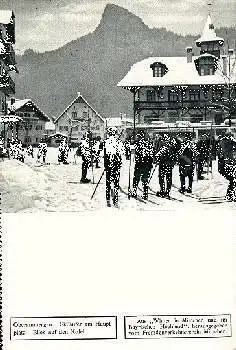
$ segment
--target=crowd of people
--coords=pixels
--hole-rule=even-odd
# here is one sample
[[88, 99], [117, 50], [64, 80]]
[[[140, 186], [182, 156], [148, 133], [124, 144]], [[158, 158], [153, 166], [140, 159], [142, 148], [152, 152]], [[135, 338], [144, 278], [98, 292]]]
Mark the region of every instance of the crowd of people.
[[[212, 161], [218, 157], [218, 172], [229, 181], [229, 183], [226, 195], [226, 200], [231, 201], [236, 201], [236, 164], [234, 158], [234, 151], [236, 148], [236, 140], [230, 132], [223, 134], [216, 140], [206, 135], [202, 135], [198, 141], [194, 140], [191, 134], [187, 134], [180, 136], [175, 136], [166, 134], [158, 135], [151, 139], [147, 132], [139, 131], [135, 136], [135, 140], [131, 137], [127, 138], [123, 143], [120, 138], [116, 128], [112, 127], [107, 129], [107, 137], [103, 142], [99, 136], [95, 137], [88, 133], [84, 135], [76, 151], [76, 155], [82, 158], [81, 176], [80, 183], [84, 184], [88, 184], [92, 181], [87, 177], [89, 167], [94, 168], [100, 168], [101, 161], [104, 160], [104, 172], [106, 176], [106, 198], [107, 206], [111, 207], [111, 199], [114, 206], [118, 208], [118, 198], [121, 167], [125, 157], [129, 162], [128, 197], [137, 198], [137, 190], [141, 180], [143, 190], [142, 199], [148, 201], [149, 189], [149, 184], [156, 169], [158, 169], [159, 189], [156, 194], [159, 197], [165, 198], [169, 199], [172, 186], [172, 177], [174, 166], [177, 165], [179, 169], [180, 186], [179, 191], [183, 194], [191, 194], [193, 190], [193, 182], [195, 172], [199, 181], [204, 179], [203, 173], [206, 166], [207, 172], [212, 171]], [[5, 151], [2, 141], [0, 139], [0, 153], [4, 154], [17, 160], [23, 162], [26, 154], [30, 157], [34, 158], [34, 149], [30, 144], [26, 149], [19, 140], [13, 139], [9, 141], [8, 147]], [[69, 164], [68, 159], [70, 149], [67, 138], [63, 138], [58, 148], [58, 164]], [[47, 148], [47, 143], [43, 138], [37, 147], [36, 162], [46, 164]], [[134, 167], [133, 178], [131, 182], [131, 164], [134, 160]]]
[[91, 152], [90, 141], [88, 135], [83, 139], [80, 150], [82, 158], [82, 170], [81, 183], [88, 183], [92, 180], [87, 179], [87, 171], [89, 166], [91, 166], [91, 158], [95, 153], [99, 159], [102, 149], [104, 157], [104, 168], [106, 175], [106, 196], [107, 206], [111, 206], [111, 193], [114, 206], [118, 206], [118, 196], [120, 173], [124, 156], [131, 163], [132, 159], [131, 155], [133, 149], [134, 155], [134, 169], [132, 185], [130, 179], [130, 165], [129, 168], [129, 196], [137, 199], [137, 192], [138, 186], [141, 180], [143, 191], [142, 199], [147, 201], [148, 197], [149, 184], [155, 170], [158, 166], [159, 190], [156, 195], [160, 197], [169, 199], [172, 186], [172, 178], [174, 166], [177, 165], [179, 169], [180, 186], [179, 191], [183, 194], [191, 194], [193, 189], [193, 181], [195, 172], [199, 181], [204, 179], [203, 173], [205, 168], [207, 168], [207, 172], [212, 171], [212, 162], [218, 155], [218, 167], [219, 173], [225, 177], [229, 182], [226, 198], [229, 201], [236, 201], [236, 165], [234, 159], [234, 150], [236, 147], [236, 140], [230, 132], [225, 133], [216, 140], [205, 134], [201, 136], [199, 140], [194, 141], [191, 134], [176, 137], [166, 134], [157, 136], [152, 140], [146, 132], [138, 132], [133, 142], [131, 138], [127, 138], [124, 143], [119, 139], [116, 128], [109, 128], [107, 132], [107, 139], [97, 147], [97, 153]]

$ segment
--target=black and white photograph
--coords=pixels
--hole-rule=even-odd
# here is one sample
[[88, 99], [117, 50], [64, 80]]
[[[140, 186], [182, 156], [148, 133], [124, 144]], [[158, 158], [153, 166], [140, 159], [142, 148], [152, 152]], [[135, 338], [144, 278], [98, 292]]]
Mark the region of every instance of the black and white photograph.
[[1, 67], [2, 71], [0, 128], [1, 133], [0, 156], [0, 178], [3, 212], [62, 212], [94, 210], [109, 207], [123, 210], [133, 208], [139, 210], [166, 210], [194, 206], [208, 209], [218, 206], [235, 210], [236, 169], [235, 164], [236, 134], [236, 71], [235, 58], [236, 38], [234, 1], [128, 1], [109, 3], [105, 1], [19, 1], [1, 1], [0, 15], [1, 33]]
[[135, 350], [236, 350], [235, 334], [236, 280], [233, 272], [235, 267], [236, 157], [236, 0], [0, 0], [0, 220], [3, 260], [3, 312], [4, 350]]

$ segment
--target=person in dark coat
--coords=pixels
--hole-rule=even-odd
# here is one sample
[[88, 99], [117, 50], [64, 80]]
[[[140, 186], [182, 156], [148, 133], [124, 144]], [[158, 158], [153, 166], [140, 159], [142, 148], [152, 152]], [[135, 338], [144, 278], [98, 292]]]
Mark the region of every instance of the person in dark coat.
[[146, 200], [148, 199], [148, 186], [151, 170], [153, 165], [153, 161], [154, 151], [153, 145], [149, 138], [147, 133], [140, 132], [137, 136], [137, 140], [135, 144], [135, 164], [133, 182], [133, 186], [132, 197], [137, 198], [137, 189], [140, 179], [141, 179], [143, 187], [143, 199]]
[[200, 139], [198, 141], [196, 145], [198, 153], [197, 162], [197, 172], [198, 180], [203, 180], [204, 178], [202, 174], [203, 174], [204, 166], [205, 163], [210, 161], [209, 156], [210, 158], [210, 140], [207, 135], [202, 135]]
[[229, 201], [236, 201], [236, 168], [234, 156], [234, 150], [236, 147], [236, 140], [229, 131], [224, 136], [219, 139], [218, 150], [218, 170], [220, 174], [226, 178], [229, 182], [228, 189], [227, 187], [226, 199]]
[[[180, 191], [183, 195], [186, 191], [188, 193], [192, 193], [193, 176], [194, 176], [195, 163], [197, 154], [197, 150], [196, 147], [192, 141], [191, 143], [191, 138], [187, 136], [182, 143], [181, 148], [180, 148], [178, 157], [179, 169], [180, 180], [181, 186]], [[188, 187], [186, 190], [185, 180], [187, 176], [188, 180]]]
[[85, 183], [83, 184], [90, 183], [91, 181], [91, 180], [87, 178], [87, 173], [89, 166], [91, 162], [91, 152], [89, 140], [88, 135], [84, 135], [80, 145], [80, 152], [82, 159], [82, 171], [80, 183]]
[[177, 147], [178, 145], [176, 141], [165, 134], [160, 141], [159, 146], [160, 144], [159, 149], [155, 156], [156, 160], [156, 161], [159, 165], [159, 179], [160, 191], [157, 191], [156, 195], [160, 197], [167, 198], [169, 198], [172, 185], [172, 175], [174, 166], [176, 162], [177, 152], [178, 148]]

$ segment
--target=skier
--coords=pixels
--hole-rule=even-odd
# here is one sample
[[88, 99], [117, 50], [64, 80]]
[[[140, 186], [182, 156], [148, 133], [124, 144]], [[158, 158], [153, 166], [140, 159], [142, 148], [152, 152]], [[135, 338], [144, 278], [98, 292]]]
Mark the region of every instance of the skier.
[[64, 164], [69, 164], [68, 161], [68, 155], [69, 149], [66, 139], [64, 138], [61, 142], [58, 149], [59, 152], [58, 157], [58, 162], [60, 163], [62, 162]]
[[80, 148], [80, 152], [82, 159], [82, 171], [80, 183], [89, 183], [92, 181], [89, 179], [87, 179], [87, 171], [89, 166], [91, 162], [91, 152], [88, 135], [84, 135], [81, 141]]
[[155, 160], [159, 165], [159, 179], [160, 191], [157, 191], [156, 195], [159, 197], [168, 198], [169, 200], [170, 196], [170, 192], [172, 185], [172, 174], [174, 166], [176, 161], [177, 151], [177, 142], [173, 139], [172, 139], [166, 134], [164, 134], [159, 144], [159, 149], [155, 156]]
[[229, 201], [236, 201], [236, 168], [234, 156], [234, 150], [236, 147], [236, 140], [232, 135], [230, 132], [226, 132], [224, 136], [219, 140], [218, 151], [218, 170], [220, 174], [226, 178], [229, 182], [228, 189], [227, 187], [226, 199]]
[[148, 199], [148, 187], [149, 179], [153, 163], [154, 150], [153, 145], [149, 138], [147, 133], [140, 132], [137, 136], [137, 140], [135, 144], [135, 166], [134, 171], [133, 186], [132, 197], [137, 198], [137, 188], [141, 177], [143, 188], [143, 199], [146, 200]]
[[41, 139], [41, 141], [38, 146], [37, 161], [37, 163], [38, 161], [39, 163], [42, 156], [42, 160], [44, 164], [46, 160], [47, 148], [47, 143], [43, 140], [45, 139]]
[[124, 146], [121, 140], [118, 139], [117, 134], [117, 128], [111, 126], [107, 131], [108, 137], [104, 144], [104, 166], [106, 174], [106, 196], [107, 206], [111, 208], [111, 201], [110, 203], [112, 185], [113, 183], [113, 203], [116, 208], [118, 208], [118, 193], [120, 176], [120, 172], [122, 164], [122, 157], [125, 153]]
[[196, 145], [198, 153], [197, 162], [197, 174], [198, 180], [203, 180], [204, 178], [202, 175], [204, 167], [204, 164], [209, 161], [210, 149], [210, 140], [207, 135], [204, 134], [198, 141]]
[[[184, 195], [185, 191], [188, 193], [192, 193], [192, 186], [194, 173], [196, 156], [197, 156], [197, 152], [195, 144], [191, 141], [191, 137], [187, 136], [186, 137], [182, 143], [178, 156], [179, 170], [180, 179], [181, 187], [179, 191]], [[188, 177], [188, 187], [186, 190], [185, 184], [185, 178]]]

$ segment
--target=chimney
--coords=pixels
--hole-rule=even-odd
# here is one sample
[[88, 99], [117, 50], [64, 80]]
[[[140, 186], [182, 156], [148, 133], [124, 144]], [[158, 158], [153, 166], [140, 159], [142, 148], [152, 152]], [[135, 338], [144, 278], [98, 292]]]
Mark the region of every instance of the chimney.
[[79, 92], [77, 92], [77, 96], [80, 97], [81, 93]]
[[191, 63], [192, 62], [193, 52], [193, 48], [191, 47], [187, 47], [186, 49], [187, 59], [187, 63]]
[[15, 98], [11, 98], [11, 104], [12, 106], [15, 102]]
[[227, 56], [226, 55], [222, 55], [223, 67], [223, 74], [226, 75], [227, 75]]

